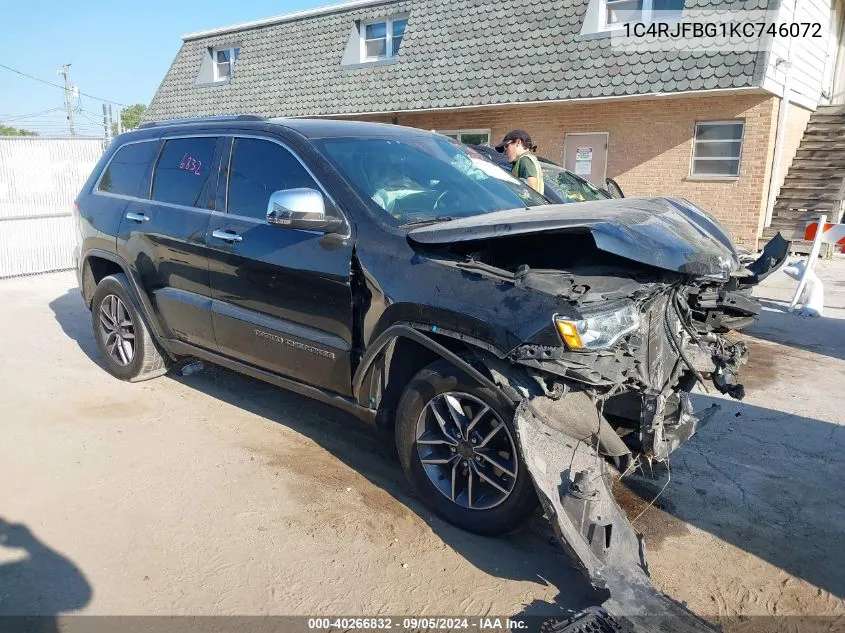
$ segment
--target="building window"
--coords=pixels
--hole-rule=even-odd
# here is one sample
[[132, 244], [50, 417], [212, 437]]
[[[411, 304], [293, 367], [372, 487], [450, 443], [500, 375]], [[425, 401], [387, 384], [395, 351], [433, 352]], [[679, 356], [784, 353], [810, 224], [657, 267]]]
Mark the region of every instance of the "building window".
[[466, 129], [464, 130], [450, 130], [438, 131], [439, 134], [452, 138], [468, 145], [481, 145], [490, 146], [490, 129]]
[[366, 62], [377, 61], [394, 57], [398, 54], [404, 35], [407, 23], [407, 17], [382, 20], [363, 24], [361, 30], [361, 61]]
[[229, 81], [233, 75], [235, 65], [240, 51], [240, 47], [229, 47], [231, 48], [213, 49], [214, 75], [214, 81]]
[[655, 21], [663, 21], [680, 18], [684, 7], [684, 0], [600, 0], [601, 21], [606, 29], [619, 28], [627, 23], [636, 22], [642, 22], [649, 23]]
[[692, 176], [713, 177], [738, 177], [740, 168], [744, 121], [717, 121], [696, 123], [691, 172]]
[[644, 0], [606, 0], [604, 15], [606, 25], [611, 26], [633, 22], [639, 22], [643, 21], [643, 4]]

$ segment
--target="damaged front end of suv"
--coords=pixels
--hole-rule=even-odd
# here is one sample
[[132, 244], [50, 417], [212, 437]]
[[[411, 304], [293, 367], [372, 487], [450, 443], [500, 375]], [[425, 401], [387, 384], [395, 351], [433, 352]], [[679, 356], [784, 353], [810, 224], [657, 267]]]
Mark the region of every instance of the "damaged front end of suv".
[[505, 358], [482, 357], [492, 377], [517, 405], [514, 423], [522, 453], [542, 503], [563, 544], [594, 585], [608, 588], [619, 613], [671, 613], [671, 601], [655, 593], [649, 584], [644, 544], [612, 497], [613, 483], [644, 461], [666, 461], [674, 450], [697, 432], [719, 408], [715, 405], [702, 412], [694, 412], [689, 395], [697, 383], [738, 399], [744, 396], [737, 375], [748, 356], [745, 345], [727, 336], [728, 331], [753, 322], [759, 309], [749, 290], [784, 259], [786, 246], [777, 242], [765, 260], [750, 269], [741, 265], [730, 239], [709, 215], [685, 200], [658, 198], [597, 202], [496, 213], [434, 225], [412, 231], [408, 238], [434, 260], [465, 272], [558, 298], [561, 308], [540, 331], [512, 349]]

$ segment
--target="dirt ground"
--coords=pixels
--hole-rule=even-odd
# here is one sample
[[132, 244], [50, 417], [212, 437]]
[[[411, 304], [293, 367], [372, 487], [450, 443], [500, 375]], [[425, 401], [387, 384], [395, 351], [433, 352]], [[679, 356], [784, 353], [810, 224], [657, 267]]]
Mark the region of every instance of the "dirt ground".
[[[211, 368], [185, 378], [170, 376], [135, 385], [114, 380], [99, 365], [89, 319], [70, 272], [0, 282], [0, 614], [267, 614], [554, 615], [595, 603], [596, 597], [556, 545], [549, 526], [539, 515], [520, 533], [496, 541], [464, 533], [433, 517], [411, 496], [388, 443], [350, 417], [331, 408], [225, 370]], [[845, 394], [839, 389], [845, 374], [845, 259], [820, 263], [828, 307], [823, 319], [807, 319], [783, 311], [794, 282], [781, 275], [758, 288], [765, 307], [758, 325], [747, 332], [753, 360], [744, 375], [748, 397], [741, 403], [702, 393], [696, 405], [722, 404], [721, 413], [671, 459], [671, 482], [652, 507], [647, 506], [664, 483], [634, 479], [624, 505], [645, 536], [655, 585], [703, 616], [829, 615], [831, 624], [845, 625], [845, 428]], [[726, 628], [742, 631], [744, 619], [734, 619]]]

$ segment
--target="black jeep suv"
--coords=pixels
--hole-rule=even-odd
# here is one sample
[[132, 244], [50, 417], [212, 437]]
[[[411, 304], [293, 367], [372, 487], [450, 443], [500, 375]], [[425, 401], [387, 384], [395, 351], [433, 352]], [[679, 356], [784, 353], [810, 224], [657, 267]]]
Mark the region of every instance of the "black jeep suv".
[[78, 277], [106, 369], [121, 380], [138, 381], [163, 375], [171, 365], [198, 357], [329, 403], [394, 432], [401, 465], [420, 498], [445, 519], [477, 533], [494, 534], [514, 529], [542, 501], [565, 544], [597, 583], [619, 548], [633, 548], [641, 561], [643, 549], [625, 536], [632, 531], [612, 501], [609, 481], [644, 456], [662, 461], [702, 423], [687, 398], [695, 383], [712, 380], [720, 391], [741, 396], [734, 374], [747, 357], [743, 345], [729, 342], [722, 333], [752, 320], [758, 309], [746, 289], [767, 271], [741, 267], [730, 239], [711, 216], [686, 200], [660, 198], [608, 200], [556, 206], [490, 162], [436, 134], [390, 125], [322, 120], [273, 120], [242, 116], [151, 123], [115, 139], [78, 196]]

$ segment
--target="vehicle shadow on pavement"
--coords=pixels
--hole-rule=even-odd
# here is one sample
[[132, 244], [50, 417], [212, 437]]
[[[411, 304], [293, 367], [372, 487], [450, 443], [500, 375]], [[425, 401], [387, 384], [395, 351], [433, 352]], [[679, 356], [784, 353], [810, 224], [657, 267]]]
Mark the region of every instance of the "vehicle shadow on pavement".
[[49, 306], [53, 312], [56, 320], [66, 335], [77, 343], [86, 356], [99, 366], [103, 368], [97, 345], [92, 331], [91, 314], [85, 305], [78, 289], [73, 287], [49, 303]]
[[[566, 615], [603, 601], [607, 596], [594, 590], [571, 564], [554, 537], [551, 527], [539, 513], [530, 520], [527, 527], [513, 534], [498, 539], [479, 536], [461, 530], [435, 517], [410, 491], [392, 444], [392, 435], [373, 429], [350, 415], [326, 405], [220, 367], [208, 366], [205, 371], [185, 377], [171, 376], [171, 378], [213, 397], [285, 426], [309, 438], [422, 518], [439, 538], [479, 569], [493, 576], [554, 586], [560, 592], [554, 603], [539, 601], [523, 614], [539, 616]], [[302, 408], [309, 408], [307, 419], [302, 416]]]
[[670, 456], [671, 482], [651, 507], [647, 508], [666, 483], [666, 469], [651, 479], [641, 474], [626, 478], [626, 486], [633, 494], [621, 494], [622, 504], [630, 518], [643, 514], [633, 525], [644, 534], [649, 551], [658, 551], [669, 537], [684, 536], [692, 525], [838, 597], [845, 598], [845, 551], [842, 547], [841, 527], [845, 524], [845, 427], [823, 421], [735, 401], [697, 395], [693, 401], [697, 411], [717, 402], [723, 408], [705, 428]]
[[[0, 630], [25, 630], [40, 633], [52, 633], [59, 630], [56, 616], [60, 613], [79, 609], [87, 605], [93, 594], [92, 589], [84, 575], [74, 563], [39, 540], [25, 525], [10, 523], [0, 516], [0, 556], [13, 562], [0, 563]], [[39, 616], [25, 622], [18, 616]], [[24, 556], [8, 556], [13, 552], [18, 552]], [[17, 616], [5, 622], [6, 617]]]
[[[633, 525], [645, 534], [647, 549], [654, 553], [696, 527], [838, 597], [845, 598], [845, 550], [841, 546], [841, 526], [845, 524], [845, 427], [820, 420], [726, 399], [697, 395], [694, 399], [696, 410], [717, 402], [723, 408], [709, 424], [671, 456], [672, 481], [651, 508], [647, 507], [664, 485], [665, 478], [627, 477], [627, 490], [618, 491], [623, 506], [631, 519], [642, 513]], [[408, 488], [389, 435], [378, 433], [349, 415], [331, 407], [222, 368], [209, 366], [205, 371], [183, 378], [170, 374], [170, 378], [217, 399], [283, 425], [307, 437], [422, 518], [441, 539], [479, 569], [493, 576], [553, 585], [560, 592], [553, 604], [542, 600], [525, 605], [521, 615], [553, 616], [566, 614], [603, 601], [606, 596], [592, 589], [558, 546], [549, 524], [539, 515], [531, 520], [527, 529], [499, 540], [466, 533], [433, 516]], [[753, 336], [844, 359], [843, 345], [824, 343], [812, 330], [820, 327], [842, 339], [843, 319], [805, 318], [812, 327], [795, 331], [796, 314], [764, 311], [759, 324], [745, 331]], [[90, 328], [90, 316], [75, 288], [50, 303], [59, 324], [89, 357], [99, 364], [98, 352]], [[764, 362], [757, 373], [769, 371]]]
[[[309, 438], [342, 462], [363, 476], [420, 517], [442, 541], [479, 569], [495, 577], [531, 582], [556, 588], [559, 594], [553, 603], [539, 600], [525, 606], [522, 615], [543, 616], [565, 616], [606, 599], [605, 593], [594, 590], [571, 564], [554, 537], [551, 527], [539, 513], [529, 521], [526, 529], [499, 539], [481, 537], [461, 530], [439, 519], [412, 495], [398, 461], [390, 434], [377, 431], [348, 414], [329, 406], [249, 377], [212, 365], [207, 365], [204, 371], [185, 377], [170, 373], [168, 377], [212, 397], [289, 428]], [[102, 367], [100, 356], [91, 328], [91, 316], [76, 288], [72, 288], [49, 303], [55, 318], [65, 334], [75, 342], [86, 356]], [[0, 598], [3, 590], [3, 572], [0, 566]], [[80, 591], [68, 591], [68, 596], [79, 595]]]
[[800, 316], [797, 311], [793, 313], [788, 312], [789, 303], [761, 298], [759, 301], [763, 308], [756, 323], [744, 329], [743, 333], [768, 341], [830, 357], [845, 360], [845, 345], [836, 343], [845, 340], [845, 319], [826, 316], [818, 317]]

